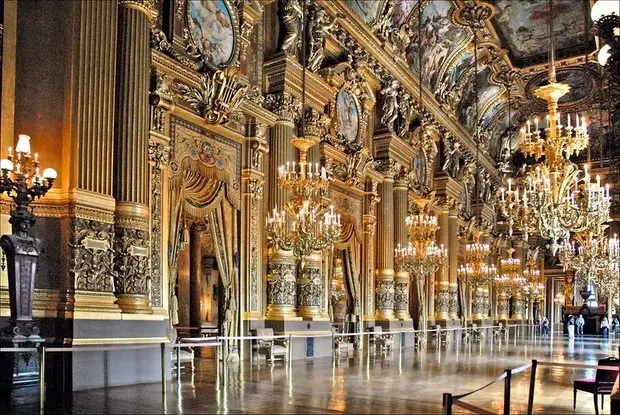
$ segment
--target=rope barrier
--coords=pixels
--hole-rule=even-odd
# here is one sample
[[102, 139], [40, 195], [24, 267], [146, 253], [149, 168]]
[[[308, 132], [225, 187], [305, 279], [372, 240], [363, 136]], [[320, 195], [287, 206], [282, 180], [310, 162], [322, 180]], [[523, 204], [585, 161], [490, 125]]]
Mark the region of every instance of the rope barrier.
[[0, 353], [4, 352], [9, 353], [24, 353], [37, 352], [40, 350], [37, 348], [0, 348]]

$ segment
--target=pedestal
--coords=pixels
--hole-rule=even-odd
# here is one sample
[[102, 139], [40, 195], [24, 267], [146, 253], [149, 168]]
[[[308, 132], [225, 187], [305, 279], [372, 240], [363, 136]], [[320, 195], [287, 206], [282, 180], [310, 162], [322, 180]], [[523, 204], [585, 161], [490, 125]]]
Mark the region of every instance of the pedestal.
[[[39, 363], [39, 352], [26, 351], [22, 352], [17, 351], [15, 352], [6, 352], [0, 353], [0, 395], [2, 399], [8, 401], [11, 397], [27, 395], [35, 397], [38, 392], [38, 386], [40, 370]], [[17, 350], [31, 348], [38, 348], [44, 340], [39, 335], [34, 334], [29, 336], [15, 335], [11, 335], [4, 337], [0, 340], [0, 347], [5, 348], [10, 348]]]

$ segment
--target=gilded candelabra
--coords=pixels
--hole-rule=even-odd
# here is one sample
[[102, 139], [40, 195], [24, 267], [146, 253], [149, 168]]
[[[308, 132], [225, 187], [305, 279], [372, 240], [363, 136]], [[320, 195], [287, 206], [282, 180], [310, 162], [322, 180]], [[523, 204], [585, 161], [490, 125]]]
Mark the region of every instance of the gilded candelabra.
[[48, 168], [40, 172], [38, 154], [31, 154], [30, 137], [26, 135], [19, 135], [14, 155], [12, 147], [8, 147], [7, 158], [0, 161], [0, 193], [5, 193], [13, 200], [15, 207], [11, 212], [9, 221], [12, 226], [12, 235], [3, 235], [0, 240], [0, 244], [7, 258], [8, 268], [10, 311], [13, 334], [16, 338], [34, 336], [38, 336], [38, 328], [32, 323], [32, 310], [34, 291], [34, 283], [39, 252], [40, 240], [29, 236], [28, 231], [35, 222], [35, 218], [29, 209], [30, 204], [35, 200], [44, 196], [53, 185], [57, 175], [54, 169]]
[[284, 250], [291, 250], [296, 257], [300, 258], [303, 267], [304, 258], [314, 252], [330, 248], [339, 239], [341, 232], [341, 221], [340, 214], [336, 214], [333, 207], [325, 204], [329, 183], [329, 178], [325, 168], [307, 162], [307, 150], [318, 142], [318, 138], [311, 136], [293, 138], [292, 143], [299, 149], [300, 155], [299, 163], [290, 162], [278, 168], [278, 180], [280, 185], [292, 194], [283, 211], [278, 211], [277, 206], [266, 219], [266, 228], [268, 241]]
[[399, 243], [395, 251], [395, 260], [397, 269], [409, 272], [416, 278], [422, 278], [436, 271], [438, 267], [444, 265], [447, 257], [447, 250], [442, 246], [437, 246], [435, 240], [436, 233], [439, 228], [437, 216], [430, 214], [428, 200], [424, 199], [417, 199], [419, 213], [408, 215], [405, 220], [409, 241], [406, 247], [402, 247]]
[[596, 285], [599, 290], [608, 293], [616, 291], [619, 284], [618, 275], [618, 267], [620, 260], [620, 242], [616, 234], [610, 238], [605, 235], [603, 231], [596, 233], [592, 231], [575, 234], [573, 242], [566, 242], [560, 251], [560, 257], [565, 271], [569, 269], [575, 270], [575, 276], [580, 285], [586, 286], [590, 284]]
[[510, 295], [513, 295], [518, 293], [525, 281], [522, 271], [521, 260], [512, 256], [515, 251], [514, 248], [507, 248], [507, 257], [500, 259], [499, 273], [495, 278], [495, 283], [499, 290], [505, 292]]
[[464, 261], [457, 269], [457, 277], [466, 284], [471, 286], [474, 290], [491, 282], [497, 273], [495, 265], [487, 263], [491, 252], [491, 248], [490, 244], [480, 242], [481, 232], [474, 232], [471, 241], [467, 242], [465, 246]]

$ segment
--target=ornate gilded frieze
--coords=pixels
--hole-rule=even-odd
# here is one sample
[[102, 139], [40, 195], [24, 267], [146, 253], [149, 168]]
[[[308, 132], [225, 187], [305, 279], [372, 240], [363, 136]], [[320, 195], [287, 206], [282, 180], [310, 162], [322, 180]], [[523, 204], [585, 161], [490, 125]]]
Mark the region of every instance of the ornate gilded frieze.
[[487, 303], [488, 298], [485, 293], [480, 291], [476, 291], [473, 296], [472, 306], [472, 310], [475, 317], [481, 318], [487, 316], [488, 312]]
[[321, 274], [321, 269], [311, 266], [306, 266], [301, 270], [301, 275], [297, 282], [297, 287], [298, 305], [301, 306], [322, 307], [323, 304], [324, 288], [323, 280]]
[[394, 311], [407, 311], [408, 313], [409, 307], [409, 286], [408, 282], [394, 282]]
[[149, 268], [149, 235], [147, 231], [128, 228], [122, 228], [116, 227], [115, 232], [114, 241], [115, 253], [114, 268], [116, 276], [115, 281], [116, 292], [123, 294], [133, 294], [148, 295], [150, 275]]
[[498, 296], [497, 302], [498, 314], [499, 318], [507, 318], [509, 314], [509, 304], [510, 306], [509, 297], [504, 293], [500, 293]]
[[366, 171], [373, 163], [373, 159], [369, 151], [365, 146], [360, 151], [353, 153], [349, 153], [345, 155], [345, 159], [343, 163], [337, 162], [332, 162], [330, 167], [330, 172], [338, 179], [350, 186], [356, 187], [360, 187]]
[[454, 316], [457, 316], [459, 311], [458, 297], [457, 290], [455, 289], [449, 291], [449, 313]]
[[72, 277], [74, 289], [83, 291], [106, 292], [110, 293], [114, 292], [113, 252], [111, 248], [114, 236], [114, 226], [110, 223], [104, 223], [86, 219], [74, 218], [72, 222], [72, 230], [70, 243], [70, 253], [69, 270]]
[[296, 304], [296, 279], [295, 275], [297, 266], [293, 263], [288, 263], [281, 261], [277, 261], [269, 260], [267, 280], [267, 301], [270, 306], [286, 306], [292, 309]]
[[394, 280], [382, 280], [380, 279], [376, 281], [375, 295], [376, 299], [375, 301], [377, 310], [394, 310], [395, 294]]
[[261, 253], [261, 247], [259, 239], [260, 234], [259, 229], [260, 224], [259, 222], [261, 209], [261, 205], [264, 191], [264, 180], [257, 178], [250, 178], [248, 182], [248, 190], [251, 197], [250, 204], [250, 255], [250, 310], [254, 311], [258, 311], [258, 296], [260, 272], [258, 267], [259, 261], [259, 256]]
[[151, 170], [151, 266], [150, 274], [151, 280], [151, 301], [154, 306], [159, 307], [163, 306], [162, 282], [162, 245], [163, 241], [162, 234], [162, 167], [169, 163], [170, 155], [170, 150], [168, 146], [154, 141], [149, 141], [149, 160], [153, 166]]
[[301, 101], [295, 97], [287, 93], [282, 93], [278, 94], [269, 94], [265, 96], [264, 107], [277, 115], [277, 122], [286, 123], [293, 125], [295, 124], [301, 113]]
[[199, 87], [197, 88], [180, 83], [177, 84], [179, 98], [186, 103], [199, 114], [201, 115], [208, 124], [222, 124], [228, 122], [244, 101], [250, 85], [240, 77], [239, 69], [235, 67], [228, 67], [213, 73], [201, 74]]

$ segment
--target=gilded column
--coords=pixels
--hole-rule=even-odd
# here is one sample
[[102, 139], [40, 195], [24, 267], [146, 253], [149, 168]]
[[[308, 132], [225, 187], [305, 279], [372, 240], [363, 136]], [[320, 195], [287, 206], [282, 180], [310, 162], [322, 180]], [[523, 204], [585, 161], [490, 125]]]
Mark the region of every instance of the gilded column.
[[[404, 248], [408, 243], [408, 238], [405, 220], [407, 216], [408, 200], [408, 188], [406, 180], [406, 175], [401, 174], [394, 184], [394, 214], [393, 218], [394, 242], [395, 247], [399, 245]], [[403, 320], [410, 319], [409, 308], [409, 285], [410, 277], [409, 272], [400, 269], [396, 269], [394, 276], [394, 313], [396, 318]], [[425, 298], [421, 294], [419, 298]]]
[[[435, 274], [436, 289], [435, 296], [435, 318], [438, 320], [445, 320], [449, 319], [449, 304], [450, 300], [449, 287], [449, 282], [450, 264], [449, 260], [445, 267], [440, 267]], [[450, 245], [449, 232], [449, 214], [448, 210], [442, 210], [438, 216], [439, 229], [438, 234], [438, 245], [442, 245], [448, 249], [448, 255], [451, 255], [451, 253], [455, 248]]]
[[377, 242], [377, 260], [375, 296], [376, 300], [375, 319], [380, 321], [391, 320], [395, 318], [394, 311], [394, 223], [393, 219], [394, 211], [394, 177], [397, 167], [394, 162], [387, 160], [382, 160], [379, 164], [385, 175], [383, 182], [379, 184], [378, 189], [380, 200], [378, 204], [378, 212], [377, 217], [378, 221]]
[[[270, 154], [268, 166], [268, 197], [267, 202], [269, 211], [274, 209], [281, 210], [289, 199], [288, 193], [277, 182], [279, 166], [292, 161], [297, 160], [295, 148], [289, 143], [294, 134], [295, 122], [301, 110], [300, 103], [295, 97], [284, 93], [266, 95], [265, 107], [278, 115], [275, 126], [270, 129], [269, 140], [269, 146]], [[296, 275], [297, 271], [296, 260], [291, 251], [285, 251], [275, 247], [271, 247], [268, 252], [267, 291], [267, 304], [266, 318], [272, 320], [279, 320], [296, 319], [295, 311], [297, 295], [296, 288]]]
[[322, 272], [322, 252], [316, 251], [304, 258], [297, 285], [298, 315], [305, 320], [317, 319], [322, 317], [322, 311], [325, 287]]
[[449, 318], [456, 321], [459, 317], [458, 298], [457, 290], [458, 286], [457, 281], [457, 274], [458, 260], [460, 245], [458, 238], [459, 219], [455, 212], [450, 212], [448, 223], [449, 248], [448, 252], [449, 274]]
[[113, 245], [114, 235], [113, 159], [114, 129], [114, 108], [116, 69], [116, 48], [118, 11], [116, 2], [83, 2], [78, 5], [79, 29], [74, 33], [73, 54], [75, 72], [71, 86], [72, 99], [71, 146], [73, 164], [69, 180], [69, 186], [72, 202], [69, 242], [70, 249], [69, 270], [70, 280], [67, 287], [74, 290], [74, 311], [120, 311], [114, 295], [113, 258], [110, 249]]
[[[511, 320], [522, 320], [524, 317], [525, 305], [525, 301], [520, 290], [518, 290], [512, 297]], [[520, 237], [516, 238], [515, 245], [515, 257], [520, 259], [521, 263], [521, 268], [519, 271], [519, 275], [522, 275], [523, 269], [526, 259], [527, 246], [525, 248], [523, 239]]]
[[202, 287], [203, 274], [202, 267], [202, 252], [201, 237], [206, 228], [205, 225], [193, 224], [190, 229], [190, 246], [189, 250], [190, 260], [190, 325], [193, 327], [200, 327], [204, 319], [201, 311]]
[[506, 292], [500, 290], [497, 297], [497, 320], [507, 320], [509, 317], [509, 312], [510, 298]]
[[379, 200], [378, 190], [378, 183], [373, 181], [366, 183], [366, 196], [364, 199], [364, 206], [365, 212], [363, 216], [364, 237], [363, 252], [363, 267], [364, 273], [362, 277], [362, 284], [364, 304], [364, 320], [369, 321], [374, 319], [374, 299], [375, 281], [374, 276], [376, 267], [375, 242], [377, 224], [376, 211], [376, 206]]
[[149, 181], [148, 150], [149, 126], [150, 37], [150, 22], [154, 12], [152, 0], [119, 0], [118, 22], [117, 96], [116, 103], [115, 172], [114, 194], [116, 199], [115, 246], [115, 269], [117, 273], [116, 289], [119, 305], [122, 311], [128, 313], [151, 313], [148, 295], [150, 277], [148, 263], [150, 242], [149, 217]]

